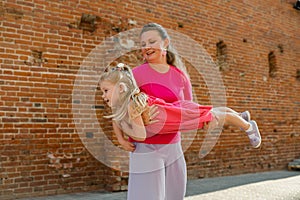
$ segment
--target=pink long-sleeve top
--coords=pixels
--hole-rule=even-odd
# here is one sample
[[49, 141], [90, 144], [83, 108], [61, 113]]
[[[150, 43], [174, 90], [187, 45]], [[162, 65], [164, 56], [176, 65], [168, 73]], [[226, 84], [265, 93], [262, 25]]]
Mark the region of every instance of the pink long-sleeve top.
[[[148, 63], [145, 63], [133, 69], [133, 73], [137, 83], [141, 91], [151, 96], [156, 97], [162, 99], [167, 102], [171, 103], [180, 100], [192, 100], [192, 89], [191, 84], [189, 80], [184, 73], [174, 66], [170, 66], [168, 72], [164, 73], [160, 73], [151, 68]], [[158, 134], [148, 138], [142, 142], [149, 144], [169, 144], [176, 143], [180, 141], [180, 132], [173, 132], [175, 133]], [[136, 142], [140, 142], [142, 141], [135, 141]], [[134, 141], [133, 139], [130, 141]]]

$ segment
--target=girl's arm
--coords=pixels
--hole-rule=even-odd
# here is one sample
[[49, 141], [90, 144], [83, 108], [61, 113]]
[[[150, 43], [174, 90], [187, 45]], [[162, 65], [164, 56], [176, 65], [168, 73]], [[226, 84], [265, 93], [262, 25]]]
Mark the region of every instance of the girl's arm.
[[125, 150], [133, 152], [135, 149], [135, 148], [134, 144], [133, 144], [124, 138], [123, 132], [122, 131], [117, 125], [115, 121], [113, 121], [113, 129], [115, 133], [118, 140], [118, 141], [123, 148]]
[[131, 103], [129, 103], [128, 108], [128, 119], [125, 119], [120, 122], [121, 127], [124, 132], [125, 133], [132, 138], [137, 141], [143, 141], [145, 140], [147, 135], [146, 132], [145, 126], [141, 114], [136, 115], [134, 110], [133, 111]]

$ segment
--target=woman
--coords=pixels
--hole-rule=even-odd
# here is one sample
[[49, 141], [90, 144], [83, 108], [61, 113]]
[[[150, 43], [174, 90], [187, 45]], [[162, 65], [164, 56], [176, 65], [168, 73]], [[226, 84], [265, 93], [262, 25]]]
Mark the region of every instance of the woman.
[[[186, 164], [181, 145], [179, 131], [172, 133], [155, 135], [143, 141], [130, 140], [131, 143], [123, 142], [123, 147], [129, 151], [133, 151], [130, 156], [130, 168], [128, 188], [128, 200], [181, 200], [185, 197], [187, 179], [186, 168]], [[134, 76], [141, 91], [149, 95], [160, 98], [167, 102], [174, 102], [180, 100], [192, 100], [192, 93], [191, 84], [185, 72], [184, 66], [177, 55], [171, 44], [170, 38], [164, 28], [158, 24], [151, 23], [144, 26], [140, 35], [140, 39], [142, 50], [142, 55], [146, 62], [140, 66], [133, 69]]]
[[[136, 133], [126, 133], [132, 137], [139, 136], [140, 140], [131, 138], [129, 142], [124, 139], [122, 130], [133, 130], [134, 123], [117, 124], [116, 121], [121, 120], [126, 113], [130, 113], [130, 103], [135, 102], [127, 100], [133, 100], [143, 93], [148, 95], [147, 103], [153, 99], [154, 104], [160, 102], [162, 107], [166, 106], [170, 106], [171, 118], [177, 122], [176, 113], [186, 120], [190, 119], [190, 116], [181, 115], [182, 107], [174, 107], [173, 102], [190, 102], [192, 99], [191, 84], [185, 72], [185, 68], [172, 47], [169, 36], [163, 27], [155, 23], [151, 23], [144, 26], [141, 32], [140, 37], [142, 49], [142, 54], [146, 62], [140, 66], [133, 69], [133, 78], [130, 70], [123, 66], [115, 67], [107, 70], [103, 77], [101, 88], [103, 92], [103, 97], [111, 107], [119, 108], [111, 117], [118, 119], [113, 122], [114, 131], [124, 149], [132, 152], [130, 155], [130, 167], [128, 193], [128, 200], [183, 200], [185, 195], [187, 178], [186, 173], [186, 165], [180, 141], [180, 133], [175, 131], [177, 127], [167, 127], [168, 123], [162, 125], [159, 134], [148, 137], [151, 133], [150, 126], [146, 128], [147, 134], [141, 132], [146, 129], [137, 129]], [[259, 147], [261, 140], [260, 134], [255, 121], [250, 120], [250, 116], [249, 112], [245, 112], [241, 115], [228, 108], [214, 108], [214, 118], [209, 111], [213, 108], [211, 107], [201, 108], [203, 116], [203, 122], [210, 122], [217, 123], [217, 119], [222, 118], [226, 121], [244, 129], [247, 133], [251, 143], [255, 148]], [[126, 101], [118, 95], [129, 97]], [[143, 124], [139, 118], [137, 125]], [[181, 112], [172, 112], [175, 108]], [[164, 118], [159, 118], [159, 122], [163, 121]], [[193, 110], [189, 113], [194, 113], [199, 114]], [[127, 112], [117, 112], [120, 111], [124, 110]], [[136, 87], [131, 88], [132, 84]], [[138, 85], [139, 89], [137, 89], [136, 84]], [[177, 128], [185, 128], [181, 126]], [[127, 109], [129, 105], [129, 112]]]

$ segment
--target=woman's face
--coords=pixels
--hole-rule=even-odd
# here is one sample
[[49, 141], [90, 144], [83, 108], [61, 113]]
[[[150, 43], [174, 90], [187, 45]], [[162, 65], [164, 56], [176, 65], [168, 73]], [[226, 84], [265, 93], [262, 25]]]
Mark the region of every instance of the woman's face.
[[158, 31], [154, 30], [152, 30], [142, 33], [141, 37], [141, 41], [142, 53], [143, 57], [145, 58], [147, 62], [152, 63], [161, 63], [167, 61], [164, 59], [166, 59], [164, 55], [163, 57], [163, 50], [165, 46], [166, 48], [166, 40], [164, 41], [161, 37]]

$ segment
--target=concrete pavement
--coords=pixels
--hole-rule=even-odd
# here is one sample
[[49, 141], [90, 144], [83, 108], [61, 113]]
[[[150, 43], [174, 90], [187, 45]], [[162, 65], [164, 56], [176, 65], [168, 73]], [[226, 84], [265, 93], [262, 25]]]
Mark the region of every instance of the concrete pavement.
[[[272, 171], [270, 172], [256, 173], [222, 177], [200, 179], [196, 180], [189, 180], [187, 186], [187, 193], [184, 200], [257, 200], [300, 200], [300, 171]], [[60, 195], [35, 198], [27, 198], [22, 200], [126, 200], [126, 192], [107, 193], [95, 192], [90, 192], [88, 193], [84, 193]]]

